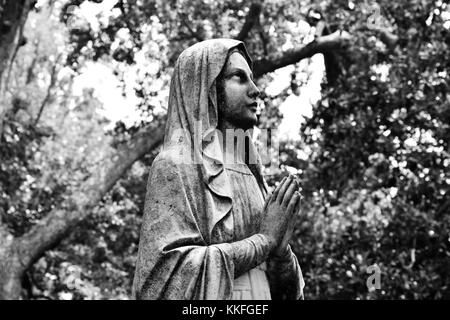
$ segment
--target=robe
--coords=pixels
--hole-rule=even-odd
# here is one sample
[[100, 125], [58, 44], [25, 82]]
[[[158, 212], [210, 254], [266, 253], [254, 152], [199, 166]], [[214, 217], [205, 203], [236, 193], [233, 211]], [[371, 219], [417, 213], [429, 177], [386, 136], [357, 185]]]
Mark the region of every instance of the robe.
[[[208, 237], [208, 221], [214, 208], [214, 202], [209, 199], [197, 164], [175, 164], [169, 152], [163, 152], [155, 159], [151, 169], [147, 191], [138, 257], [132, 294], [138, 299], [235, 299], [256, 299], [261, 300], [275, 298], [302, 299], [304, 282], [299, 264], [296, 257], [289, 248], [287, 256], [282, 259], [268, 258], [268, 246], [263, 237], [258, 233], [265, 195], [251, 171], [245, 164], [225, 164], [225, 171], [232, 186], [233, 202], [231, 211], [215, 225], [210, 237]], [[246, 268], [252, 268], [248, 271], [241, 272]], [[278, 295], [273, 298], [271, 291]]]

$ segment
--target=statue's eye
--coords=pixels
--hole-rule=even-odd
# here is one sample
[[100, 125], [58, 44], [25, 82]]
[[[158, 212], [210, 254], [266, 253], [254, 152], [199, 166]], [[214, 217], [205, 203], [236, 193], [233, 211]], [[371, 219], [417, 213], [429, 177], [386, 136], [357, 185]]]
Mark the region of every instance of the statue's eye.
[[241, 82], [245, 82], [247, 79], [247, 75], [243, 72], [238, 72], [234, 75], [237, 76], [240, 80]]
[[248, 82], [251, 78], [250, 79], [246, 72], [239, 70], [231, 73], [227, 76], [225, 77], [230, 79], [236, 77], [237, 77], [241, 83], [243, 83]]

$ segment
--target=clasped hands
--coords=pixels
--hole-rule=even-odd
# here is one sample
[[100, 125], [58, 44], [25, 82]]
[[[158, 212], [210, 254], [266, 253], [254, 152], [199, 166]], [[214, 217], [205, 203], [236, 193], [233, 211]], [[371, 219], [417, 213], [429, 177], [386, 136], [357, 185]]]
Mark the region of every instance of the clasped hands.
[[275, 256], [283, 256], [287, 253], [288, 243], [292, 235], [295, 225], [295, 219], [300, 211], [301, 195], [299, 190], [300, 184], [296, 177], [290, 174], [289, 176], [284, 178], [270, 196], [267, 197], [264, 207], [260, 228], [260, 233], [262, 234], [268, 239], [270, 248], [270, 253]]

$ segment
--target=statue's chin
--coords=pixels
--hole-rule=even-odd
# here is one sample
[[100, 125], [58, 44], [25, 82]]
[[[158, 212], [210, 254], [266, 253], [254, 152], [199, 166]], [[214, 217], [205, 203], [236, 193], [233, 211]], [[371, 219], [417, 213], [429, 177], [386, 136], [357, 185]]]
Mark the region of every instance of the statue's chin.
[[243, 119], [237, 124], [237, 128], [243, 129], [244, 130], [248, 130], [253, 128], [253, 127], [258, 125], [258, 119], [255, 114], [255, 116], [253, 119], [253, 117], [245, 119]]

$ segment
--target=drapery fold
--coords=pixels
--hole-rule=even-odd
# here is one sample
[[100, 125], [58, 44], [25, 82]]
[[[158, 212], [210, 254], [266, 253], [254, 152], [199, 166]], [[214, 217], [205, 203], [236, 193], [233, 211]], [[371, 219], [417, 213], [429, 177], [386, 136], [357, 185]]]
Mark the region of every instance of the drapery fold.
[[[139, 299], [227, 299], [231, 295], [234, 276], [233, 254], [229, 243], [218, 243], [214, 244], [206, 238], [211, 217], [208, 213], [214, 209], [214, 202], [206, 190], [201, 191], [203, 183], [200, 170], [195, 170], [196, 165], [175, 164], [167, 158], [164, 151], [153, 163], [150, 174], [142, 227], [139, 252], [133, 289], [134, 296]], [[221, 234], [222, 238], [232, 238], [232, 232], [228, 234]]]

